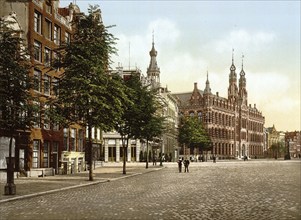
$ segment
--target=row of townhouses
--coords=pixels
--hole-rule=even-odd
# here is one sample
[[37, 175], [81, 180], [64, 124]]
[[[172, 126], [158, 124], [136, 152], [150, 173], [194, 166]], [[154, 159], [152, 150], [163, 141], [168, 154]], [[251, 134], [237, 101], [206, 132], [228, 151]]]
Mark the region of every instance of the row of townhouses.
[[[30, 72], [34, 79], [34, 95], [40, 98], [36, 104], [41, 108], [41, 113], [35, 116], [34, 128], [27, 132], [20, 132], [15, 136], [14, 145], [15, 169], [28, 175], [33, 175], [34, 171], [45, 170], [49, 169], [56, 174], [62, 173], [76, 173], [85, 169], [85, 146], [86, 132], [84, 127], [74, 125], [64, 129], [45, 118], [43, 111], [50, 107], [44, 104], [47, 99], [57, 95], [52, 86], [57, 83], [62, 71], [57, 69], [51, 69], [50, 65], [52, 60], [57, 56], [54, 50], [62, 43], [71, 41], [74, 27], [72, 22], [84, 15], [78, 6], [72, 3], [67, 7], [59, 8], [59, 1], [45, 0], [32, 0], [30, 1], [4, 1], [0, 9], [0, 17], [15, 23], [15, 28], [23, 30], [25, 39], [31, 51], [31, 61], [34, 65]], [[246, 74], [242, 66], [238, 77], [233, 57], [229, 75], [228, 97], [220, 97], [219, 93], [213, 94], [210, 87], [209, 76], [204, 84], [204, 90], [199, 89], [196, 82], [191, 91], [186, 93], [171, 93], [167, 87], [162, 87], [160, 81], [160, 69], [157, 62], [157, 53], [153, 39], [151, 50], [149, 51], [150, 61], [145, 77], [139, 69], [124, 69], [120, 66], [113, 70], [117, 72], [124, 78], [133, 74], [140, 74], [142, 82], [150, 84], [158, 89], [164, 103], [162, 115], [166, 117], [167, 128], [159, 142], [151, 144], [151, 152], [156, 155], [163, 154], [166, 161], [176, 161], [178, 157], [188, 153], [192, 159], [197, 158], [202, 153], [198, 151], [190, 152], [184, 152], [182, 147], [178, 144], [177, 137], [179, 117], [186, 116], [196, 116], [200, 118], [212, 141], [212, 148], [209, 154], [216, 155], [220, 158], [239, 159], [245, 156], [253, 158], [261, 158], [275, 155], [270, 149], [274, 142], [282, 141], [280, 133], [276, 131], [275, 127], [266, 129], [264, 125], [265, 119], [261, 111], [254, 105], [248, 104], [248, 98]], [[95, 161], [116, 162], [121, 162], [124, 156], [121, 147], [121, 139], [119, 134], [113, 131], [105, 134], [98, 129], [93, 129], [93, 156]], [[146, 144], [141, 140], [131, 140], [126, 157], [128, 162], [136, 162], [141, 161], [141, 156], [146, 150]], [[292, 157], [300, 156], [300, 131], [282, 134], [284, 142], [288, 147]], [[5, 158], [8, 154], [8, 135], [6, 131], [0, 130], [0, 170], [6, 168]]]

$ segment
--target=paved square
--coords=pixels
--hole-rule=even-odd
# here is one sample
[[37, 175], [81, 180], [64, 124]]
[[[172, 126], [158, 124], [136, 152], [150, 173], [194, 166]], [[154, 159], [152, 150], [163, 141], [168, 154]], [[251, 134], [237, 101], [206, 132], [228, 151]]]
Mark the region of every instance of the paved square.
[[231, 220], [235, 219], [274, 220], [301, 219], [301, 193], [300, 189], [301, 161], [252, 160], [254, 161], [243, 161], [191, 163], [189, 173], [178, 173], [177, 164], [164, 164], [165, 168], [161, 170], [105, 183], [73, 189], [37, 197], [4, 203], [0, 205], [1, 220], [8, 219], [215, 219]]

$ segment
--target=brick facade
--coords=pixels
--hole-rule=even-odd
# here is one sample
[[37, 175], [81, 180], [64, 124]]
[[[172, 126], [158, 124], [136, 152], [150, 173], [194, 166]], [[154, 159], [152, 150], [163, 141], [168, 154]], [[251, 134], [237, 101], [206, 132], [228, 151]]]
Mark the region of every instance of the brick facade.
[[264, 123], [265, 119], [261, 112], [254, 106], [248, 105], [245, 73], [242, 67], [239, 79], [239, 86], [237, 86], [237, 78], [236, 69], [232, 59], [232, 64], [230, 68], [228, 94], [228, 98], [220, 97], [218, 93], [212, 95], [208, 75], [204, 91], [198, 89], [197, 83], [194, 83], [194, 88], [192, 92], [172, 94], [178, 99], [179, 112], [182, 115], [198, 116], [202, 122], [210, 137], [213, 145], [210, 154], [214, 154], [221, 158], [242, 158], [246, 156], [254, 158], [264, 157]]

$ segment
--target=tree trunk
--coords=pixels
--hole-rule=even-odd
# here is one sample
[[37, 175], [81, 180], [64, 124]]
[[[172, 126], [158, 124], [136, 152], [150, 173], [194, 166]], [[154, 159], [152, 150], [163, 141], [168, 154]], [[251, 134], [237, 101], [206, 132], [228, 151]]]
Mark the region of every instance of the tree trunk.
[[[4, 194], [7, 195], [15, 195], [16, 193], [16, 187], [14, 183], [14, 165], [12, 155], [12, 145], [13, 135], [11, 135], [9, 145], [9, 157], [7, 167], [7, 183], [4, 188]], [[13, 134], [13, 131], [11, 131], [11, 134]]]
[[123, 141], [123, 155], [124, 153], [123, 158], [123, 174], [126, 174], [126, 166], [127, 152], [128, 144], [129, 140], [127, 137], [127, 141], [126, 146], [123, 140], [122, 143]]
[[93, 181], [94, 180], [93, 177], [93, 168], [92, 166], [93, 162], [92, 147], [92, 129], [90, 125], [88, 125], [88, 154], [89, 152], [88, 158], [89, 162], [88, 160], [89, 168], [89, 181]]
[[146, 156], [147, 154], [146, 161], [146, 170], [148, 167], [148, 163], [149, 157], [148, 152], [149, 154], [148, 145], [148, 140], [146, 140], [147, 148], [147, 152]]

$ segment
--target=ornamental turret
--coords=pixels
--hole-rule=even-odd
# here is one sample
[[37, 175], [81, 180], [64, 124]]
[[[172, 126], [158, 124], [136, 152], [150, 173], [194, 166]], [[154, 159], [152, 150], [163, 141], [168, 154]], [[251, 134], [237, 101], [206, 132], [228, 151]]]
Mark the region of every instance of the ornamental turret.
[[156, 58], [157, 56], [157, 51], [155, 50], [154, 43], [154, 34], [153, 36], [152, 48], [150, 52], [149, 52], [151, 60], [150, 61], [149, 67], [147, 69], [147, 76], [153, 87], [157, 88], [160, 87], [160, 68], [158, 67]]
[[236, 68], [234, 64], [234, 51], [233, 49], [232, 56], [232, 64], [230, 68], [229, 80], [228, 95], [228, 100], [232, 103], [233, 103], [237, 100], [238, 96], [237, 78], [237, 76], [236, 71], [235, 73]]
[[240, 73], [239, 84], [239, 97], [242, 103], [240, 104], [243, 104], [247, 106], [248, 105], [247, 98], [246, 80], [245, 73], [243, 67], [243, 57], [245, 56], [242, 56], [242, 68]]

